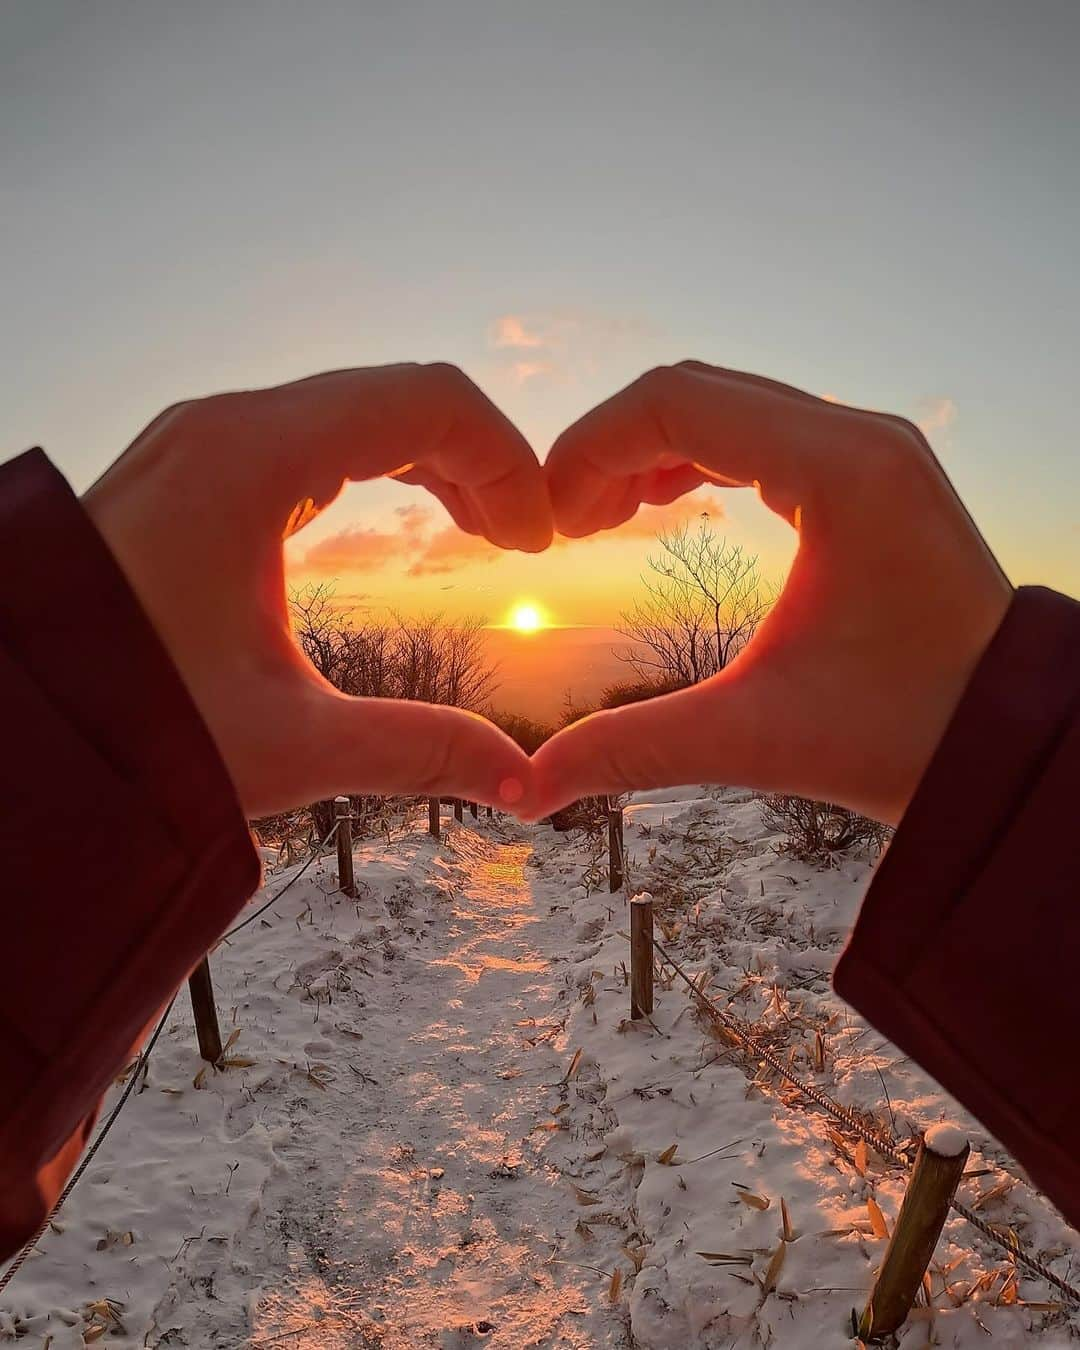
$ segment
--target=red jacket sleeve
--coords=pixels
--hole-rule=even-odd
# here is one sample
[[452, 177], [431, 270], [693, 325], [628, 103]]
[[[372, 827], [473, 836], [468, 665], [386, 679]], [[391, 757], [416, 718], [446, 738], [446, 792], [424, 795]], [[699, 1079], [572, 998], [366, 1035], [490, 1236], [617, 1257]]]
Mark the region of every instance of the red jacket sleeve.
[[1043, 588], [1020, 589], [974, 676], [874, 879], [849, 944], [834, 973], [837, 991], [959, 1099], [1005, 1144], [1071, 1223], [1080, 1228], [1080, 1074], [1076, 1073], [1077, 963], [1080, 956], [1080, 604]]
[[0, 701], [5, 739], [0, 764], [0, 1187], [0, 1258], [13, 1252], [43, 1220], [73, 1167], [101, 1096], [156, 1013], [259, 883], [258, 859], [226, 769], [185, 687], [109, 551], [66, 484], [37, 449], [0, 467]]

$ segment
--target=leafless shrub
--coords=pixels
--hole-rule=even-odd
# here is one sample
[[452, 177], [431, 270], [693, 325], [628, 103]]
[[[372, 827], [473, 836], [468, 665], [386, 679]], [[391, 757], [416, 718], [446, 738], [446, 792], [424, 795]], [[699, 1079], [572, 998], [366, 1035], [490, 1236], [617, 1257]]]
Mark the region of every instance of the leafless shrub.
[[549, 724], [538, 722], [525, 716], [509, 712], [490, 710], [487, 714], [488, 718], [509, 736], [528, 754], [532, 754], [548, 739], [554, 734], [554, 730]]
[[569, 688], [564, 694], [563, 705], [559, 718], [559, 728], [566, 728], [588, 716], [597, 710], [594, 705], [576, 703]]
[[315, 835], [315, 823], [309, 810], [305, 808], [299, 811], [280, 813], [250, 822], [260, 844], [265, 848], [275, 850], [277, 854], [276, 866], [288, 867], [307, 858], [318, 841]]
[[785, 850], [804, 861], [825, 862], [848, 850], [863, 849], [875, 857], [883, 850], [891, 834], [889, 827], [842, 806], [789, 795], [770, 794], [763, 796], [762, 818], [767, 827], [786, 835]]
[[599, 835], [607, 826], [608, 813], [607, 808], [608, 798], [601, 796], [589, 796], [580, 798], [553, 814], [551, 818], [552, 827], [559, 832], [579, 831], [590, 836]]
[[686, 684], [682, 680], [653, 677], [618, 682], [605, 688], [600, 696], [599, 707], [603, 709], [612, 709], [640, 702], [685, 688]]

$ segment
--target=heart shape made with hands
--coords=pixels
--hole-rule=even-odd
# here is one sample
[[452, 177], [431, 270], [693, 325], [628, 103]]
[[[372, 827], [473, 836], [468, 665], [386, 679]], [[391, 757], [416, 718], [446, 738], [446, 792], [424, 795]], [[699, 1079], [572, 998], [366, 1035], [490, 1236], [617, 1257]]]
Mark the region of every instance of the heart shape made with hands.
[[[918, 430], [905, 421], [836, 404], [757, 376], [686, 362], [646, 374], [561, 433], [542, 466], [518, 430], [461, 372], [450, 366], [399, 366], [335, 372], [267, 390], [216, 396], [173, 407], [156, 418], [83, 500], [154, 623], [214, 737], [249, 817], [344, 792], [447, 794], [511, 808], [525, 819], [537, 819], [578, 796], [697, 782], [723, 782], [829, 798], [889, 821], [899, 818], [962, 690], [1005, 610], [1011, 590]], [[345, 483], [386, 476], [424, 487], [440, 499], [458, 526], [505, 549], [543, 552], [556, 531], [573, 538], [615, 528], [647, 503], [663, 506], [703, 483], [756, 487], [764, 503], [799, 531], [799, 548], [785, 588], [746, 650], [719, 674], [693, 687], [587, 718], [552, 737], [530, 758], [486, 719], [451, 707], [391, 699], [346, 697], [316, 672], [292, 640], [285, 588], [282, 541], [332, 501]]]

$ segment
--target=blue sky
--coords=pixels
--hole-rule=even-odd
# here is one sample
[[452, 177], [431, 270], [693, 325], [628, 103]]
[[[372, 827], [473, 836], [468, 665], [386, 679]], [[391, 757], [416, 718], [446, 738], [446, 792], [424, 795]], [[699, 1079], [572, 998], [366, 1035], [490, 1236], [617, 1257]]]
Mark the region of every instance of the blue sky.
[[[438, 358], [459, 362], [513, 416], [542, 454], [562, 425], [649, 365], [690, 355], [927, 420], [934, 445], [1012, 577], [1080, 591], [1080, 466], [1075, 433], [1079, 326], [1080, 134], [1075, 76], [1080, 50], [1080, 7], [1064, 3], [889, 2], [476, 4], [36, 3], [0, 13], [0, 140], [4, 161], [1, 453], [41, 442], [81, 489], [164, 404], [205, 391], [278, 382], [326, 367]], [[312, 537], [385, 513], [410, 497], [393, 484], [351, 489]], [[771, 560], [784, 554], [783, 528], [764, 522], [745, 498], [730, 508], [732, 529]]]

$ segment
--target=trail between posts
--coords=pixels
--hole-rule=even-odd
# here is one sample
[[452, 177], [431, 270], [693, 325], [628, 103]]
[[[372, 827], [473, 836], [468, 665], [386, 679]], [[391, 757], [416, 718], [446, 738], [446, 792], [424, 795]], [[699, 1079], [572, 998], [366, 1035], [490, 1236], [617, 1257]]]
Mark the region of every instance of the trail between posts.
[[[676, 980], [658, 978], [652, 1018], [629, 1020], [625, 904], [603, 884], [599, 841], [501, 819], [448, 826], [437, 843], [416, 819], [356, 844], [357, 898], [341, 896], [333, 855], [277, 872], [253, 903], [250, 924], [211, 954], [216, 1001], [229, 1051], [219, 1072], [200, 1062], [187, 995], [178, 997], [147, 1071], [99, 1153], [0, 1301], [0, 1332], [30, 1350], [77, 1350], [94, 1340], [164, 1350], [444, 1350], [582, 1348], [820, 1350], [850, 1343], [851, 1310], [867, 1296], [905, 1192], [906, 1170], [868, 1155], [715, 1035]], [[963, 1199], [1072, 1281], [1076, 1236], [1022, 1180], [1002, 1149], [906, 1057], [836, 1001], [827, 977], [866, 887], [871, 862], [854, 856], [824, 870], [792, 857], [750, 793], [689, 787], [633, 802], [627, 810], [627, 861], [632, 888], [657, 895], [664, 949], [802, 1077], [860, 1113], [877, 1133], [904, 1145], [925, 1122], [954, 1120], [974, 1143]], [[947, 1222], [932, 1268], [933, 1330], [916, 1318], [907, 1336], [966, 1350], [1062, 1346], [1078, 1326], [1048, 1292], [954, 1214]]]
[[[454, 901], [442, 905], [419, 947], [398, 956], [394, 981], [382, 981], [361, 1022], [362, 1038], [348, 1042], [349, 1069], [315, 1103], [300, 1097], [287, 1142], [277, 1146], [285, 1165], [268, 1184], [249, 1232], [232, 1242], [230, 1271], [215, 1267], [213, 1297], [191, 1322], [192, 1300], [185, 1297], [172, 1344], [314, 1347], [441, 1347], [582, 1347], [621, 1343], [594, 1272], [553, 1258], [578, 1216], [572, 1191], [543, 1153], [552, 1136], [535, 1128], [548, 1119], [567, 1057], [545, 1015], [557, 1011], [559, 954], [566, 960], [568, 921], [530, 877], [531, 844], [502, 825], [503, 844], [471, 828], [453, 830], [449, 842], [460, 881]], [[316, 1041], [308, 1049], [326, 1061], [338, 1047]]]

